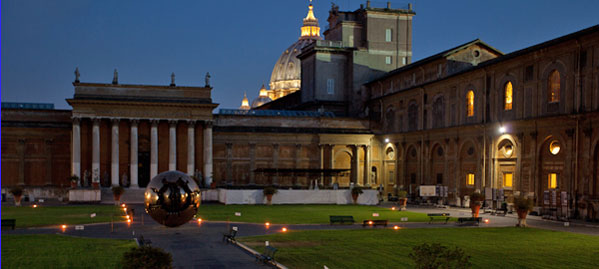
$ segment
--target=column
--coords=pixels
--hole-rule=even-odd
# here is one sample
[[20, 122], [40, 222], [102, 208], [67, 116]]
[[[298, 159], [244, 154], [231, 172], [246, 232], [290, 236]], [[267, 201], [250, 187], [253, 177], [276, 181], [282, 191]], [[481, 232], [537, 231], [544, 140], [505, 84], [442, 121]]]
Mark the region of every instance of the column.
[[188, 121], [188, 136], [187, 157], [187, 174], [191, 176], [192, 175], [194, 175], [195, 165], [195, 121]]
[[[300, 156], [301, 156], [302, 145], [300, 144], [296, 144], [295, 157], [294, 167], [295, 169], [299, 169], [301, 164], [301, 160]], [[299, 185], [298, 178], [298, 173], [294, 173], [293, 176], [293, 185]], [[309, 176], [308, 174], [307, 176], [307, 180], [310, 181], [312, 180]], [[310, 185], [310, 182], [308, 182], [308, 185]]]
[[130, 176], [131, 188], [138, 188], [138, 131], [138, 120], [132, 118], [131, 122], [131, 126], [130, 149]]
[[[334, 158], [335, 160], [334, 151], [334, 145], [329, 144], [330, 151], [329, 168], [330, 169], [334, 169]], [[333, 186], [334, 182], [333, 176], [328, 176], [330, 186]]]
[[52, 149], [53, 139], [46, 139], [45, 142], [46, 166], [45, 185], [52, 185], [52, 157]]
[[119, 186], [119, 119], [115, 118], [111, 120], [112, 124], [111, 152], [111, 186]]
[[351, 182], [353, 182], [356, 186], [358, 183], [359, 174], [358, 176], [359, 170], [359, 156], [358, 152], [359, 146], [357, 145], [353, 145], [355, 146], [352, 146], [352, 161], [351, 170], [352, 168], [351, 175]]
[[18, 185], [25, 185], [24, 175], [25, 173], [25, 139], [19, 139], [18, 141], [17, 150], [17, 154], [19, 159], [18, 176]]
[[175, 120], [170, 120], [169, 123], [169, 170], [177, 170], [176, 149], [177, 144], [176, 141], [176, 133], [177, 121]]
[[100, 120], [99, 118], [94, 118], [93, 120], [92, 133], [92, 183], [95, 179], [99, 179], [100, 171], [100, 132], [99, 128]]
[[151, 137], [151, 148], [150, 177], [151, 179], [155, 177], [158, 173], [158, 124], [158, 120], [153, 119], [152, 121], [151, 119], [151, 131], [150, 129]]
[[320, 154], [319, 161], [319, 168], [321, 171], [319, 176], [319, 180], [320, 184], [324, 186], [324, 175], [322, 171], [324, 168], [324, 146], [323, 144], [319, 144], [318, 146]]
[[255, 160], [255, 154], [256, 144], [254, 143], [250, 143], [249, 148], [250, 165], [249, 184], [251, 185], [255, 184], [255, 175], [254, 170], [256, 169]]
[[369, 153], [370, 155], [370, 149], [369, 151], [370, 146], [366, 145], [363, 146], [364, 151], [364, 155], [363, 174], [363, 184], [366, 185], [371, 185], [370, 181], [369, 168], [369, 164], [370, 158]]
[[204, 175], [206, 183], [209, 186], [212, 182], [212, 173], [213, 169], [212, 162], [212, 122], [206, 122], [204, 126], [204, 141], [203, 145], [204, 151]]
[[[72, 168], [71, 174], [81, 178], [81, 172], [80, 174], [81, 166], [81, 151], [80, 146], [81, 142], [80, 133], [80, 118], [73, 118], [72, 131], [72, 165], [71, 170]], [[78, 185], [80, 184], [78, 181]]]
[[227, 184], [232, 184], [232, 159], [233, 155], [232, 150], [232, 143], [226, 143], [226, 180]]
[[[273, 144], [273, 168], [278, 168], [279, 150], [279, 144]], [[272, 180], [273, 185], [277, 185], [278, 183], [278, 173], [275, 173], [274, 177], [273, 175], [273, 182]]]

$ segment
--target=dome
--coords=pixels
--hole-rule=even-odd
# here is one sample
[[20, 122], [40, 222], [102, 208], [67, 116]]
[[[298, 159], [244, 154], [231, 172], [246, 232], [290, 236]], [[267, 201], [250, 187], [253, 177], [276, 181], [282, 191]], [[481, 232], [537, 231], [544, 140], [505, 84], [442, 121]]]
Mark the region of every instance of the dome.
[[263, 84], [262, 87], [261, 86], [259, 97], [253, 100], [252, 103], [252, 108], [255, 108], [260, 106], [271, 101], [272, 101], [272, 99], [268, 97], [268, 92]]
[[318, 21], [314, 16], [313, 11], [313, 7], [310, 3], [308, 14], [303, 21], [300, 38], [283, 52], [277, 61], [273, 69], [269, 85], [271, 89], [268, 94], [271, 99], [274, 100], [298, 90], [301, 85], [301, 63], [297, 56], [301, 53], [302, 49], [316, 40], [320, 40], [320, 29], [318, 25]]

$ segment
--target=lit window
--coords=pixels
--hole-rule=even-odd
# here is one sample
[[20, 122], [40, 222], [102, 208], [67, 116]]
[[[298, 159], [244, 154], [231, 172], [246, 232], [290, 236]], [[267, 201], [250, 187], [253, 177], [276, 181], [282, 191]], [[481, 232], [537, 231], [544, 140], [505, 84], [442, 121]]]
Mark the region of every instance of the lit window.
[[560, 151], [561, 148], [560, 145], [559, 141], [555, 140], [553, 140], [550, 144], [549, 149], [551, 154], [553, 155], [557, 155]]
[[473, 186], [475, 182], [475, 175], [472, 173], [468, 173], [467, 176], [467, 185]]
[[507, 110], [512, 110], [513, 96], [513, 87], [511, 82], [509, 81], [508, 81], [505, 86], [505, 102], [504, 109]]
[[407, 57], [402, 57], [402, 64], [405, 65], [406, 65], [407, 61]]
[[335, 82], [334, 79], [327, 79], [327, 94], [332, 95], [334, 94], [334, 86]]
[[557, 174], [555, 173], [549, 173], [548, 178], [548, 187], [551, 189], [556, 189], [558, 186], [557, 178]]
[[560, 80], [560, 74], [557, 70], [553, 70], [550, 75], [549, 77], [548, 86], [549, 87], [548, 92], [548, 102], [552, 103], [561, 101], [560, 100], [560, 86], [561, 88]]
[[467, 116], [470, 117], [474, 116], [474, 93], [472, 90], [468, 91], [468, 92], [466, 96], [467, 106]]
[[385, 41], [387, 42], [391, 42], [392, 40], [392, 30], [390, 29], [386, 29], [385, 32]]
[[385, 59], [385, 63], [389, 65], [390, 63], [391, 65], [391, 56], [386, 56]]
[[504, 173], [504, 187], [512, 187], [513, 185], [513, 174], [511, 173]]

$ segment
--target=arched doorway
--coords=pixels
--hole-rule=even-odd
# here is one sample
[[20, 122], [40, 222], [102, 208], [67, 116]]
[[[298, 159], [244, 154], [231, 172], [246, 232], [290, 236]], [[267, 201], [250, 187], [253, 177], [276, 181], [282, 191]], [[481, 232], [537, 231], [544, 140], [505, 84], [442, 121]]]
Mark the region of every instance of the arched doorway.
[[406, 178], [406, 185], [410, 187], [408, 190], [410, 194], [415, 193], [416, 189], [420, 184], [419, 156], [416, 146], [412, 146], [408, 147], [406, 151], [406, 155], [405, 160], [406, 164], [405, 168]]
[[495, 165], [495, 182], [493, 187], [495, 188], [504, 190], [504, 196], [511, 196], [516, 188], [519, 179], [516, 176], [517, 153], [516, 146], [512, 137], [506, 134], [505, 136], [500, 138], [496, 146], [495, 157], [496, 162]]
[[[350, 152], [346, 150], [338, 150], [334, 155], [334, 160], [333, 169], [351, 169], [351, 162], [352, 156]], [[349, 186], [350, 180], [350, 174], [352, 173], [346, 172], [348, 173], [343, 173], [339, 175], [334, 178], [334, 182], [341, 186], [345, 187]]]
[[462, 146], [460, 152], [459, 158], [460, 166], [460, 170], [458, 174], [458, 180], [459, 192], [461, 196], [468, 195], [470, 194], [480, 186], [480, 182], [482, 179], [478, 171], [477, 163], [479, 154], [478, 154], [475, 146], [472, 141], [466, 141]]
[[553, 136], [548, 136], [544, 139], [540, 149], [539, 156], [537, 180], [538, 191], [537, 198], [537, 205], [543, 207], [543, 214], [548, 214], [557, 217], [564, 215], [568, 212], [561, 212], [560, 201], [560, 197], [561, 191], [568, 191], [568, 179], [566, 179], [564, 174], [566, 153], [565, 143], [557, 137]]
[[150, 140], [149, 136], [141, 136], [140, 134], [138, 141], [138, 181], [139, 187], [146, 187], [150, 180], [150, 148], [151, 147]]

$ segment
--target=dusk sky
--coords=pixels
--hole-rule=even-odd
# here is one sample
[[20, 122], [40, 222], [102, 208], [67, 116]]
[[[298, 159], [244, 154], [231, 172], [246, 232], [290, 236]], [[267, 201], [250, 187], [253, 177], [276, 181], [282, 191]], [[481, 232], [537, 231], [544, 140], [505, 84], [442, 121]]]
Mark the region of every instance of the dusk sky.
[[[114, 68], [118, 68], [120, 84], [135, 84], [169, 85], [171, 72], [175, 72], [177, 86], [203, 86], [206, 72], [211, 74], [213, 102], [221, 104], [218, 108], [238, 108], [245, 90], [250, 100], [257, 97], [260, 86], [269, 82], [273, 66], [282, 52], [299, 38], [302, 21], [307, 12], [308, 0], [150, 1], [92, 0], [1, 0], [1, 88], [2, 102], [27, 102], [54, 103], [58, 109], [70, 109], [65, 99], [73, 96], [74, 69], [79, 66], [82, 82], [111, 83]], [[536, 1], [476, 1], [418, 0], [412, 2], [416, 15], [413, 21], [413, 61], [418, 60], [460, 44], [479, 38], [505, 53], [511, 52], [592, 26], [599, 23], [599, 0], [571, 1], [542, 0]], [[323, 32], [332, 2], [314, 0], [315, 13]], [[349, 0], [332, 0], [343, 10], [354, 10], [367, 1]], [[407, 1], [391, 1], [393, 8], [407, 7]], [[372, 6], [385, 7], [385, 1], [372, 1]]]

